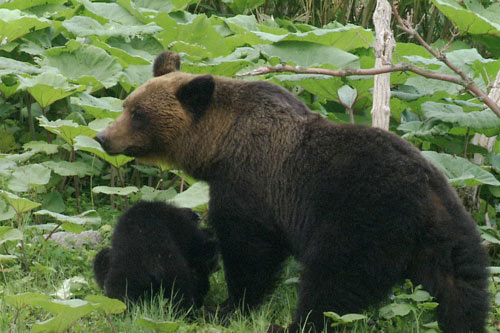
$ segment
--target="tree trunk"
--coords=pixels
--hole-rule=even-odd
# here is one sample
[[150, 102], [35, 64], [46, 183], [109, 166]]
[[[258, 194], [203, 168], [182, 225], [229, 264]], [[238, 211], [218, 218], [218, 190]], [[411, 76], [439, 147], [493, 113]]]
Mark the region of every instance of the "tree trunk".
[[[392, 31], [390, 27], [391, 17], [391, 6], [387, 0], [377, 0], [377, 4], [373, 16], [373, 20], [376, 33], [375, 55], [376, 57], [375, 69], [392, 64], [392, 53], [395, 47], [395, 42]], [[374, 79], [373, 104], [371, 112], [372, 116], [372, 126], [387, 130], [389, 129], [390, 111], [390, 73], [375, 75]]]

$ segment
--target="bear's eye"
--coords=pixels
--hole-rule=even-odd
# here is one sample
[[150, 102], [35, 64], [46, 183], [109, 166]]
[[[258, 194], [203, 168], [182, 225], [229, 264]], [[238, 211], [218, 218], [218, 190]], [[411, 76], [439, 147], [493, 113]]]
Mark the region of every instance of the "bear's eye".
[[137, 108], [131, 113], [131, 119], [135, 125], [146, 125], [144, 124], [148, 122], [148, 117], [145, 111], [141, 109]]
[[146, 116], [143, 110], [139, 109], [135, 109], [131, 114], [132, 119], [135, 120], [141, 120], [145, 118]]

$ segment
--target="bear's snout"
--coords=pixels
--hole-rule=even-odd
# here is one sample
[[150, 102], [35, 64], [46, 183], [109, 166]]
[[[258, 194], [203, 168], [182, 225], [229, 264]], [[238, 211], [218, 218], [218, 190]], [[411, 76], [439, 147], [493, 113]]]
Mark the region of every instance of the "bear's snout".
[[96, 140], [102, 147], [105, 151], [108, 151], [107, 142], [107, 138], [104, 132], [106, 131], [100, 131], [95, 138]]

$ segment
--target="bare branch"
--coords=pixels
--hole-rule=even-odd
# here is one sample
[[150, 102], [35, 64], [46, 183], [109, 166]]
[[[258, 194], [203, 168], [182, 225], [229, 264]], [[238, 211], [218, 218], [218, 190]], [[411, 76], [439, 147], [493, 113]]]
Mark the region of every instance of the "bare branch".
[[482, 90], [481, 90], [467, 74], [452, 63], [447, 58], [445, 52], [438, 52], [431, 47], [417, 32], [408, 21], [404, 21], [399, 14], [396, 7], [393, 4], [393, 13], [400, 25], [400, 28], [411, 36], [418, 40], [419, 43], [430, 53], [437, 59], [444, 63], [454, 72], [459, 75], [462, 79], [460, 84], [473, 94], [484, 103], [500, 117], [500, 107]]

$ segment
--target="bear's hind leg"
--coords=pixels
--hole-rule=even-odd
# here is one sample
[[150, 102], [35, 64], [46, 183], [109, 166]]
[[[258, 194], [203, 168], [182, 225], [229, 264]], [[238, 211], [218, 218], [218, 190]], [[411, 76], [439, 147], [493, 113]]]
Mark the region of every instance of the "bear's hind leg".
[[460, 239], [453, 241], [447, 241], [442, 239], [421, 251], [416, 257], [409, 276], [415, 284], [420, 284], [435, 297], [438, 304], [438, 323], [445, 333], [466, 333], [470, 332], [481, 333], [485, 331], [486, 320], [488, 315], [488, 294], [486, 290], [488, 273], [486, 269], [487, 259], [484, 251], [481, 246], [476, 232], [461, 234]]

